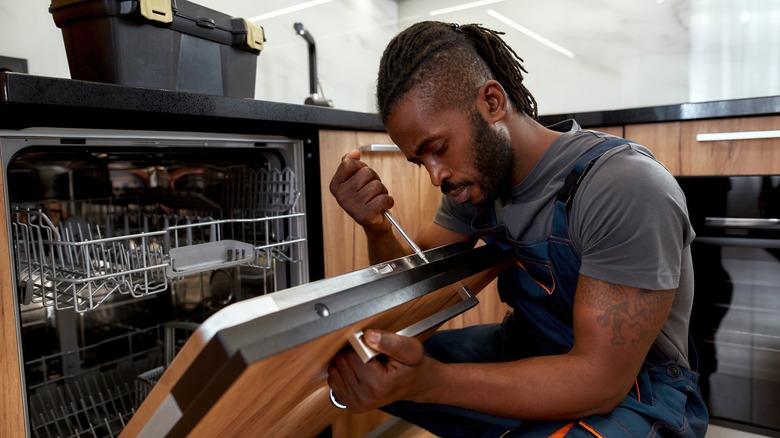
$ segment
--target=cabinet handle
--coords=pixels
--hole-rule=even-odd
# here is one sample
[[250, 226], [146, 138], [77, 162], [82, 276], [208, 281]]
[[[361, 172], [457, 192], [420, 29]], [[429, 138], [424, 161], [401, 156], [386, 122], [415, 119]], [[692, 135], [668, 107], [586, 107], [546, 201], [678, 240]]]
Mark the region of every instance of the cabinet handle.
[[705, 217], [705, 225], [713, 227], [720, 227], [757, 228], [777, 228], [780, 224], [780, 219], [774, 218], [744, 218], [722, 217]]
[[363, 145], [359, 147], [361, 152], [400, 152], [400, 148], [394, 144], [370, 144], [368, 145]]
[[701, 133], [696, 135], [696, 140], [701, 142], [710, 141], [746, 140], [755, 139], [780, 138], [780, 130], [770, 130], [768, 131], [754, 131], [734, 132], [712, 133]]
[[701, 237], [697, 236], [694, 241], [700, 243], [717, 246], [725, 246], [749, 248], [771, 248], [780, 249], [780, 240], [776, 239], [763, 239], [751, 238], [729, 237]]

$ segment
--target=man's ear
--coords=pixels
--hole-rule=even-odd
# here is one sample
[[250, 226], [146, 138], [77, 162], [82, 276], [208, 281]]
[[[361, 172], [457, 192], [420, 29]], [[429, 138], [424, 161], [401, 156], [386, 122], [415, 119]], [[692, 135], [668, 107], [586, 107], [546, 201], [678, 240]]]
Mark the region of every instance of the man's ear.
[[490, 123], [498, 121], [504, 118], [508, 110], [508, 98], [505, 91], [499, 82], [491, 79], [485, 82], [479, 90], [479, 105], [485, 119]]

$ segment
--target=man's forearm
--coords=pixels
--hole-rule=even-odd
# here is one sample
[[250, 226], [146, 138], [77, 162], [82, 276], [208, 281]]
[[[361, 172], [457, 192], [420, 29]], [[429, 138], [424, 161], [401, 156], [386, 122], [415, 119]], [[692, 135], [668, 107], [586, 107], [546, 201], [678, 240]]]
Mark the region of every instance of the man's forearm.
[[[444, 364], [436, 368], [436, 372], [424, 380], [434, 387], [419, 397], [416, 401], [454, 405], [476, 410], [501, 417], [531, 420], [546, 420], [571, 419], [594, 414], [605, 414], [629, 391], [624, 382], [610, 378], [607, 374], [594, 369], [593, 364], [579, 356], [561, 355], [532, 358], [513, 363], [469, 364]], [[564, 370], [564, 372], [555, 372], [551, 374], [552, 370]]]

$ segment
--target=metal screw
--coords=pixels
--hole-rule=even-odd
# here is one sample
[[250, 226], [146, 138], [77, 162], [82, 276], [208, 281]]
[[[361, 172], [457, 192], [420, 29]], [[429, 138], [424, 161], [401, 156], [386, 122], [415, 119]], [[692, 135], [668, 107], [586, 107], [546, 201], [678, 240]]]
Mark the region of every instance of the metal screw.
[[329, 316], [330, 312], [327, 306], [321, 303], [317, 303], [316, 305], [315, 303], [315, 310], [320, 317], [327, 317]]

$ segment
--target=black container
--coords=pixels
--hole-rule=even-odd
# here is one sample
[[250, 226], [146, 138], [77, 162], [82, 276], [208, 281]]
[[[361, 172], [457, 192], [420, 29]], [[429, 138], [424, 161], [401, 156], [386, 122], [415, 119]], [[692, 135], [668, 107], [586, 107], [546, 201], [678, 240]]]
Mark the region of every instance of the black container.
[[253, 24], [242, 18], [235, 18], [184, 0], [52, 0], [49, 10], [63, 35], [72, 79], [238, 97], [254, 98], [257, 58], [265, 40], [262, 27]]

